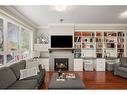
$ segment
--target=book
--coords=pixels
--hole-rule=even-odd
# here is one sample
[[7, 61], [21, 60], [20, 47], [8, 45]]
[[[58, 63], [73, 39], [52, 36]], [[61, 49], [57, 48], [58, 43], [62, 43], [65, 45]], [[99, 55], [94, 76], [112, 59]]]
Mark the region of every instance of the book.
[[65, 79], [63, 79], [57, 78], [56, 81], [65, 81]]

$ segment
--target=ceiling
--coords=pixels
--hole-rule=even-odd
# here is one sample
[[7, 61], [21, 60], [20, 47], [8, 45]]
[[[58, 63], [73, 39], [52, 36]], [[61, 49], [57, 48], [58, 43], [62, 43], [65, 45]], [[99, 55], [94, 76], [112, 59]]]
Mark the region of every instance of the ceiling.
[[82, 24], [127, 24], [127, 18], [122, 19], [121, 17], [120, 19], [120, 14], [123, 12], [127, 10], [127, 6], [95, 6], [77, 5], [67, 6], [67, 9], [64, 11], [56, 11], [54, 8], [54, 6], [44, 5], [36, 5], [32, 6], [12, 6], [17, 10], [23, 15], [33, 22], [35, 24], [38, 26], [48, 25], [49, 24], [56, 23], [60, 23], [60, 19], [64, 19], [63, 23], [67, 23]]

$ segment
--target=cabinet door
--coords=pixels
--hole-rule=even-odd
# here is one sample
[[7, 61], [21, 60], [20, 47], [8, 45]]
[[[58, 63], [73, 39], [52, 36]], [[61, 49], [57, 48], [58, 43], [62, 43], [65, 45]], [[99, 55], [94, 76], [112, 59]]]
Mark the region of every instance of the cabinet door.
[[96, 71], [105, 71], [105, 59], [97, 59], [96, 62], [96, 67], [95, 65], [96, 69], [95, 67]]
[[82, 59], [74, 59], [74, 71], [83, 71], [83, 63]]
[[83, 65], [84, 63], [84, 70], [87, 71], [93, 71], [93, 64], [94, 66], [93, 61], [92, 59], [88, 60], [84, 60]]

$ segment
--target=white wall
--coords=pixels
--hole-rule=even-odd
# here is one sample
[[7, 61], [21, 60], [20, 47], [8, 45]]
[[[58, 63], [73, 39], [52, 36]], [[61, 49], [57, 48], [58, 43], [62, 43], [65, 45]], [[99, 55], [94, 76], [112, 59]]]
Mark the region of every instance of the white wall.
[[[51, 24], [53, 25], [49, 25], [48, 27], [45, 27], [38, 29], [37, 36], [38, 36], [42, 33], [47, 33], [49, 36], [54, 35], [73, 35], [74, 29], [74, 25], [72, 24]], [[49, 38], [49, 48], [50, 46], [50, 36]]]
[[67, 35], [71, 34], [76, 30], [127, 30], [127, 24], [77, 24], [73, 25], [75, 24], [67, 25], [69, 24], [65, 25], [66, 24], [62, 25], [64, 26], [57, 24], [56, 23], [57, 27], [53, 25], [49, 26], [51, 25], [44, 27], [39, 27], [37, 31], [37, 35], [39, 35], [39, 33], [44, 32], [46, 32], [50, 35], [54, 35], [57, 34], [55, 35], [60, 34]]
[[74, 24], [51, 24], [53, 25], [49, 25], [50, 36], [51, 35], [73, 35], [74, 29]]
[[[43, 57], [47, 57], [45, 58], [49, 57], [49, 51], [48, 53], [49, 44], [47, 45], [46, 43], [46, 46], [42, 45], [38, 45], [37, 42], [37, 38], [41, 33], [45, 33], [50, 34], [49, 28], [47, 27], [41, 27], [41, 29], [40, 27], [34, 36], [36, 35], [35, 41], [34, 50], [40, 51], [40, 56]], [[39, 47], [38, 48], [38, 46], [39, 46]], [[42, 47], [43, 47], [43, 48], [42, 49]]]
[[[39, 35], [41, 33], [45, 32], [49, 34], [50, 35], [67, 35], [71, 34], [72, 35], [75, 30], [127, 30], [127, 24], [74, 24], [76, 25], [72, 24], [51, 24], [51, 25], [43, 27], [39, 27], [37, 31], [37, 35]], [[35, 39], [37, 39], [36, 37]]]
[[[38, 28], [37, 35], [38, 35], [43, 32], [45, 32], [49, 34], [50, 35], [57, 35], [58, 34], [65, 35], [74, 34], [72, 33], [76, 30], [127, 30], [127, 24], [74, 24], [76, 25], [72, 24], [68, 25], [70, 24], [62, 24], [64, 25], [60, 24], [56, 24], [56, 27], [55, 25], [54, 27], [55, 24], [53, 24], [48, 26]], [[127, 36], [126, 37], [126, 56], [127, 54]], [[37, 39], [36, 37], [35, 40]], [[127, 35], [127, 33], [125, 34]]]
[[127, 30], [127, 24], [76, 24], [75, 26], [75, 30]]

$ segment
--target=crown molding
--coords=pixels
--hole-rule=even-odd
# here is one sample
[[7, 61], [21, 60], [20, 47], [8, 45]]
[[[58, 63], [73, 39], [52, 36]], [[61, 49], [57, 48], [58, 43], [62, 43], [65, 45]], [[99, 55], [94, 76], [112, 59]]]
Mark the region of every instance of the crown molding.
[[33, 30], [37, 30], [37, 25], [35, 24], [30, 20], [18, 11], [12, 6], [0, 6], [0, 13], [1, 13], [6, 16], [15, 21], [28, 28]]
[[65, 24], [52, 24], [41, 26], [36, 27], [39, 29], [45, 29], [49, 28], [50, 25], [74, 25], [74, 27], [78, 27], [83, 26], [81, 27], [85, 26], [84, 27], [90, 26], [89, 27], [95, 26], [94, 27], [98, 26], [102, 27], [100, 26], [106, 27], [110, 26], [111, 27], [117, 26], [118, 27], [127, 27], [127, 24], [70, 24], [66, 23], [68, 24], [64, 23]]
[[43, 25], [45, 26], [39, 26], [36, 28], [41, 29], [48, 29], [50, 27], [47, 25]]
[[127, 24], [75, 24], [75, 26], [127, 26]]
[[64, 26], [69, 25], [76, 25], [73, 23], [52, 23], [47, 25], [51, 26], [54, 25], [52, 26], [57, 25], [59, 26], [64, 25], [62, 26], [66, 25]]
[[50, 27], [51, 26], [56, 26], [54, 25], [59, 26], [70, 26], [68, 25], [73, 26], [75, 25], [71, 23], [53, 23], [55, 24], [51, 24], [39, 26], [36, 28], [41, 29], [45, 29]]

